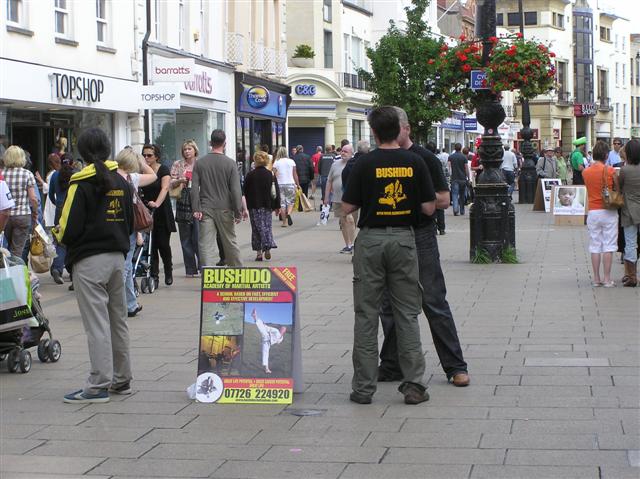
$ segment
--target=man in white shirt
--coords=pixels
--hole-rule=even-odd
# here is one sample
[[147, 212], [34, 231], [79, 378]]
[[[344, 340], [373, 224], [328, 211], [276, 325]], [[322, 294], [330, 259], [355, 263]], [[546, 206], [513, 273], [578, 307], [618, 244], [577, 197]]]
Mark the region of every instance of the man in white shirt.
[[515, 171], [517, 167], [517, 159], [514, 153], [510, 150], [508, 145], [505, 145], [504, 148], [503, 160], [501, 165], [501, 169], [503, 173], [505, 180], [509, 186], [508, 187], [508, 193], [511, 197], [515, 186]]
[[619, 152], [622, 146], [622, 142], [620, 138], [617, 137], [613, 139], [613, 149], [609, 151], [608, 160], [607, 158], [606, 164], [613, 167], [620, 167], [622, 162]]

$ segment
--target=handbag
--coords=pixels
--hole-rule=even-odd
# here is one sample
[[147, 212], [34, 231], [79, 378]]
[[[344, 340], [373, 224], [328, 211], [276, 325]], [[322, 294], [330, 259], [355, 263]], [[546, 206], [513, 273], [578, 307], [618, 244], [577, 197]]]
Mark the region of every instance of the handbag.
[[132, 183], [130, 177], [128, 179], [133, 195], [134, 230], [137, 232], [149, 232], [153, 227], [153, 217], [149, 209], [145, 206]]
[[41, 237], [37, 234], [33, 234], [31, 237], [30, 246], [29, 251], [32, 256], [40, 256], [44, 254], [44, 250], [45, 246], [44, 242]]
[[605, 165], [603, 169], [603, 176], [602, 197], [605, 209], [616, 210], [624, 206], [624, 199], [623, 194], [617, 191], [613, 190], [609, 190], [607, 182], [608, 179], [607, 174], [607, 166]]
[[52, 258], [44, 255], [36, 255], [30, 254], [30, 265], [33, 272], [38, 273], [46, 273], [50, 270], [52, 263]]
[[178, 199], [180, 198], [185, 186], [184, 183], [179, 183], [176, 187], [172, 188], [169, 189], [169, 196], [172, 198]]

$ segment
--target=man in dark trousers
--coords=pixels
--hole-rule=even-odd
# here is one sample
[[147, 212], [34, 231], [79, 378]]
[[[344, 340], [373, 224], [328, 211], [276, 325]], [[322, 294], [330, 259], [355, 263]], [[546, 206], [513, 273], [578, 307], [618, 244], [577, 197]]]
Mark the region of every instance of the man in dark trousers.
[[[314, 176], [314, 168], [310, 156], [304, 153], [304, 149], [302, 145], [297, 145], [295, 155], [292, 157], [296, 165], [296, 169], [300, 186], [303, 193], [308, 197], [308, 188]], [[302, 206], [300, 201], [299, 211], [303, 211]]]
[[451, 191], [453, 202], [453, 210], [455, 217], [459, 214], [464, 215], [464, 209], [466, 198], [466, 183], [469, 177], [468, 160], [467, 156], [461, 153], [462, 147], [460, 143], [455, 143], [454, 148], [455, 152], [449, 156], [448, 160], [450, 165], [451, 175]]
[[332, 165], [335, 160], [336, 156], [333, 145], [327, 145], [325, 153], [321, 157], [318, 164], [318, 168], [320, 180], [321, 188], [321, 198], [323, 203], [325, 203], [325, 193], [328, 175]]
[[389, 289], [397, 331], [399, 364], [404, 378], [398, 390], [403, 393], [405, 404], [418, 404], [429, 399], [424, 380], [425, 360], [423, 355], [418, 321], [421, 293], [414, 230], [418, 224], [420, 212], [431, 215], [435, 212], [435, 193], [428, 171], [420, 157], [401, 148], [397, 142], [400, 126], [397, 112], [393, 106], [375, 108], [367, 117], [379, 147], [356, 163], [350, 176], [348, 189], [341, 199], [345, 215], [361, 209], [358, 225], [360, 229], [355, 245], [353, 264], [354, 275], [353, 286], [355, 313], [353, 359], [354, 371], [350, 401], [369, 405], [376, 390], [378, 373], [378, 343], [379, 305], [385, 289]]
[[[446, 376], [454, 385], [460, 387], [467, 386], [470, 382], [455, 324], [446, 296], [446, 286], [441, 266], [436, 235], [435, 216], [420, 215], [419, 225], [415, 229], [415, 234], [420, 280], [423, 287], [422, 294], [422, 308], [428, 320], [435, 348]], [[444, 210], [449, 206], [450, 198], [448, 187], [442, 169], [440, 160], [430, 151], [412, 142], [410, 138], [410, 125], [405, 111], [396, 107], [400, 121], [400, 134], [397, 141], [401, 147], [420, 156], [426, 164], [432, 179], [436, 193], [436, 208]], [[396, 333], [389, 295], [385, 294], [381, 303], [380, 316], [385, 337], [380, 354], [380, 363], [377, 381], [399, 381], [403, 377], [399, 365]]]

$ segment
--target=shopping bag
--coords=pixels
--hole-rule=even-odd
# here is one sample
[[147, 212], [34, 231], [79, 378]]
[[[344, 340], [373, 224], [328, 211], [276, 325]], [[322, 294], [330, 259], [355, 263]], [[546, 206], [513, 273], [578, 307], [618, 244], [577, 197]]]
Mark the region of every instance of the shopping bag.
[[302, 206], [303, 212], [307, 212], [312, 211], [314, 209], [306, 195], [302, 192], [300, 194], [300, 203]]
[[50, 270], [52, 263], [52, 258], [47, 256], [43, 254], [44, 255], [30, 255], [30, 265], [33, 272], [38, 273], [46, 273]]
[[296, 190], [296, 195], [293, 207], [293, 211], [298, 211], [300, 203], [300, 199], [301, 191], [298, 187]]
[[21, 328], [28, 324], [28, 319], [32, 316], [30, 307], [31, 303], [31, 293], [28, 269], [19, 258], [11, 256], [9, 252], [3, 249], [0, 253], [0, 332]]
[[330, 213], [330, 205], [322, 205], [321, 209], [320, 220], [318, 224], [319, 225], [326, 225], [328, 221]]

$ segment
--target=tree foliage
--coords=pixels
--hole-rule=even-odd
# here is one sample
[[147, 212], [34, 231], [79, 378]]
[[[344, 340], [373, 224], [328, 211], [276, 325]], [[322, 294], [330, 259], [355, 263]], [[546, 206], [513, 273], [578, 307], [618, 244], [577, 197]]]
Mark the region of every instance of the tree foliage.
[[443, 41], [432, 37], [430, 26], [422, 19], [430, 0], [412, 0], [413, 5], [405, 8], [407, 18], [405, 29], [400, 29], [392, 20], [387, 32], [380, 40], [376, 46], [367, 50], [367, 55], [371, 63], [371, 73], [361, 70], [360, 74], [368, 83], [374, 94], [372, 101], [376, 105], [394, 105], [403, 108], [407, 113], [412, 130], [417, 139], [425, 141], [433, 123], [441, 121], [451, 115], [447, 98], [435, 94], [434, 88], [438, 73], [434, 64], [427, 61], [438, 57]]

